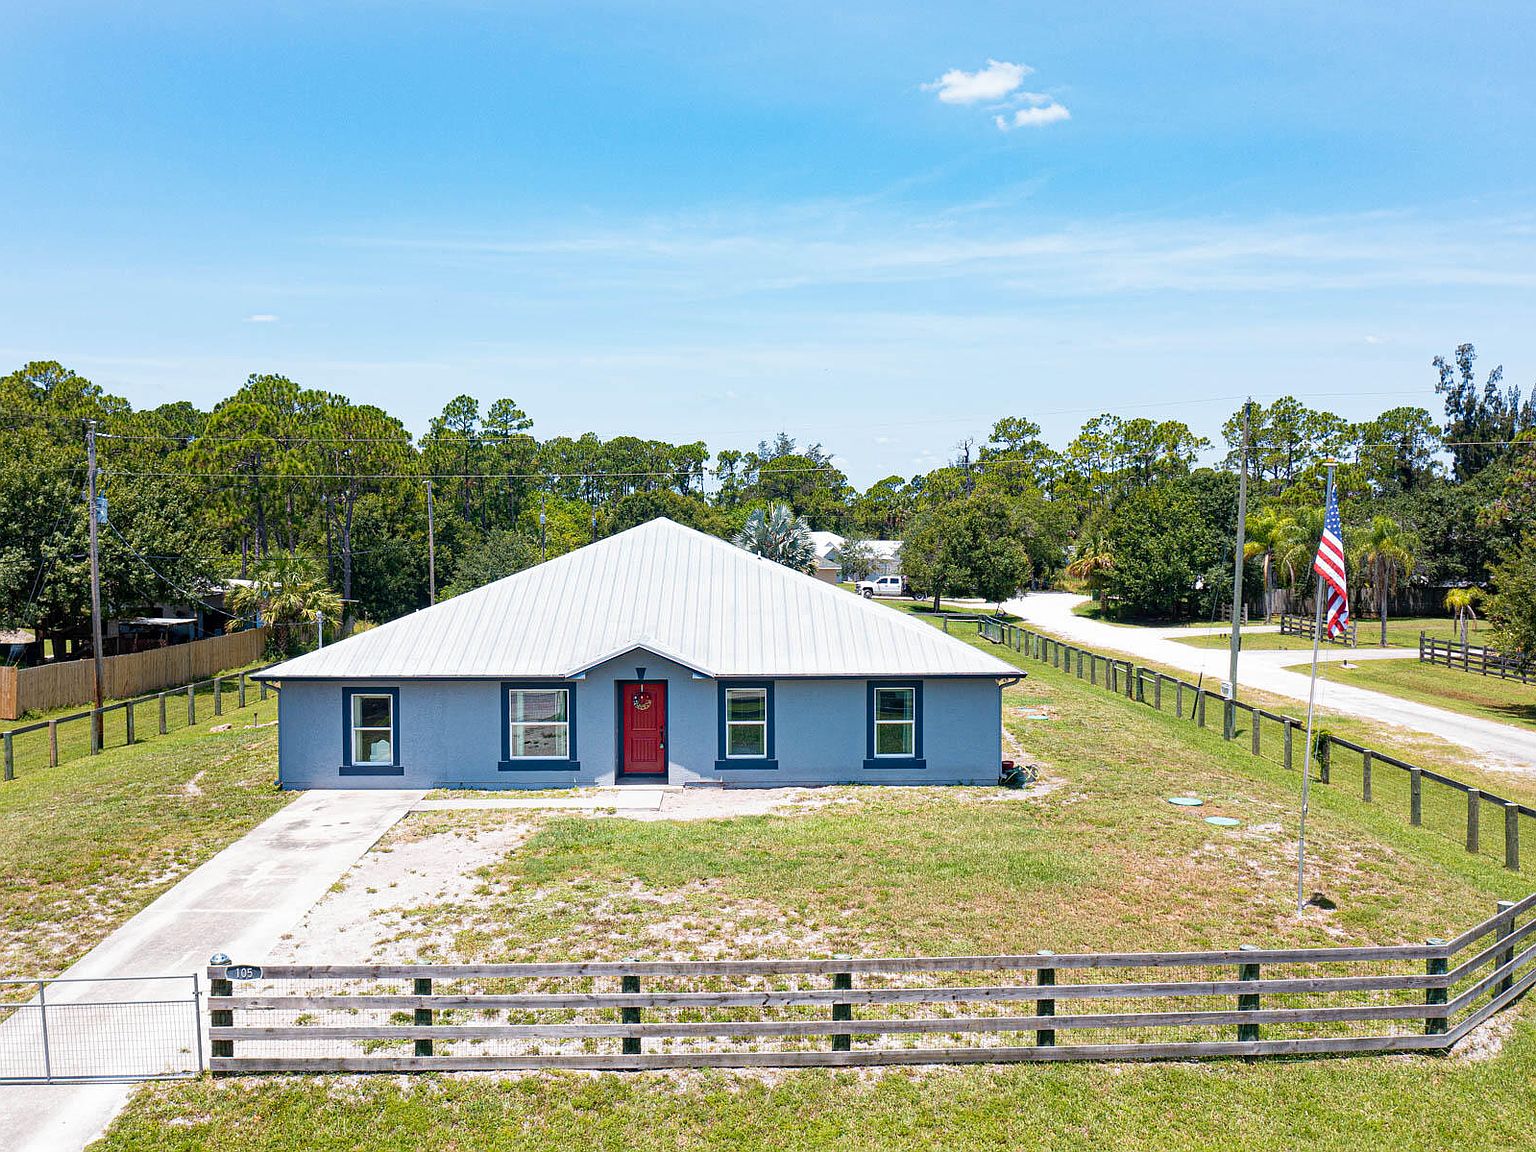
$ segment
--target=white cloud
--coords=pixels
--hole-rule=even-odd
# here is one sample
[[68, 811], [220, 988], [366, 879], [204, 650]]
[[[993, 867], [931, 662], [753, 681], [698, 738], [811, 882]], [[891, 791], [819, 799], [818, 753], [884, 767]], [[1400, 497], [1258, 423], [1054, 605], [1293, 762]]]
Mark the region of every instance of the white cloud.
[[244, 322], [258, 324], [266, 324], [278, 322], [279, 318], [276, 314], [264, 313], [260, 313], [247, 316]]
[[957, 68], [947, 71], [938, 80], [922, 85], [924, 91], [936, 91], [941, 102], [953, 104], [967, 104], [1001, 100], [1019, 87], [1024, 77], [1034, 71], [1029, 66], [989, 59], [985, 68], [970, 73]]
[[[993, 121], [1000, 130], [1007, 131], [1018, 128], [1038, 127], [1070, 119], [1069, 110], [1049, 97], [1043, 97], [1043, 102], [1032, 101], [1028, 106], [1017, 109], [1006, 115], [996, 115]], [[1038, 94], [1027, 94], [1032, 97]]]

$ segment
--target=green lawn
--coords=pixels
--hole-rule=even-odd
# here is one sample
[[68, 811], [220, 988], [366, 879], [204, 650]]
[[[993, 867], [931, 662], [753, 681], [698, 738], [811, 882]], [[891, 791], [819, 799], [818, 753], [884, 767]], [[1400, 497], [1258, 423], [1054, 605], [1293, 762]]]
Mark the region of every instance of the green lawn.
[[[1452, 620], [1441, 617], [1414, 617], [1388, 621], [1388, 647], [1417, 649], [1421, 630], [1433, 639], [1457, 641], [1460, 635]], [[1256, 650], [1311, 650], [1313, 641], [1303, 636], [1248, 632], [1243, 632], [1243, 647]], [[1359, 618], [1357, 633], [1358, 647], [1379, 647], [1380, 634], [1378, 621]], [[1230, 632], [1221, 634], [1178, 639], [1179, 643], [1201, 648], [1227, 648]], [[1325, 640], [1323, 644], [1334, 647], [1347, 646]], [[1470, 638], [1472, 643], [1480, 643], [1475, 636]]]
[[[1046, 778], [1041, 794], [1006, 794], [994, 789], [835, 789], [820, 796], [831, 803], [801, 813], [681, 823], [536, 815], [532, 837], [480, 873], [478, 890], [411, 910], [397, 937], [424, 957], [447, 960], [693, 957], [1164, 948], [1415, 941], [1460, 930], [1531, 887], [1489, 855], [1469, 855], [1439, 826], [1445, 814], [1429, 802], [1424, 829], [1407, 826], [1402, 797], [1383, 773], [1376, 804], [1365, 806], [1342, 783], [1314, 789], [1310, 883], [1337, 899], [1338, 911], [1296, 918], [1292, 880], [1298, 776], [1196, 727], [987, 644], [1029, 669], [1029, 678], [1005, 694], [1005, 724]], [[1515, 1027], [1501, 1053], [1489, 1059], [1405, 1057], [1189, 1065], [973, 1068], [874, 1072], [698, 1073], [522, 1077], [254, 1078], [154, 1086], [141, 1091], [101, 1145], [107, 1150], [528, 1149], [562, 1146], [762, 1149], [1289, 1148], [1497, 1149], [1528, 1145], [1536, 1113], [1536, 1013], [1521, 1007], [1503, 1018]], [[516, 814], [436, 813], [413, 816], [397, 836], [432, 836]], [[1208, 801], [1196, 814], [1167, 804], [1164, 797], [1192, 790]], [[1241, 829], [1216, 830], [1201, 815], [1235, 814]]]
[[1362, 662], [1347, 669], [1336, 663], [1321, 665], [1319, 675], [1329, 680], [1384, 692], [1403, 698], [1482, 718], [1536, 729], [1536, 686], [1406, 659]]
[[[232, 692], [224, 716], [200, 718], [198, 726], [50, 767], [31, 765], [12, 782], [0, 784], [0, 976], [27, 977], [56, 974], [205, 860], [286, 803], [290, 796], [276, 791], [276, 700], [234, 709]], [[210, 727], [231, 724], [229, 731], [213, 733]]]
[[[89, 706], [76, 705], [65, 708], [31, 712], [18, 721], [0, 721], [0, 731], [26, 727], [58, 719], [57, 731], [59, 763], [90, 755], [90, 731]], [[45, 728], [12, 737], [15, 770], [18, 777], [50, 766], [49, 732]], [[159, 717], [158, 701], [150, 699], [134, 706], [134, 733], [136, 742], [158, 737]], [[115, 708], [103, 714], [103, 748], [109, 750], [127, 744], [127, 708]], [[185, 688], [167, 689], [166, 726], [168, 733], [188, 727], [187, 694]], [[204, 682], [195, 689], [195, 713], [201, 727], [215, 720], [215, 690], [213, 684]], [[243, 669], [233, 669], [220, 675], [227, 677], [219, 692], [218, 708], [232, 712], [238, 708], [239, 692], [235, 677]], [[259, 700], [259, 687], [252, 682], [247, 689], [248, 704]], [[276, 716], [276, 700], [269, 695], [265, 708], [270, 718]], [[122, 702], [118, 699], [108, 699], [107, 706]], [[254, 664], [243, 670], [249, 671], [264, 665]]]

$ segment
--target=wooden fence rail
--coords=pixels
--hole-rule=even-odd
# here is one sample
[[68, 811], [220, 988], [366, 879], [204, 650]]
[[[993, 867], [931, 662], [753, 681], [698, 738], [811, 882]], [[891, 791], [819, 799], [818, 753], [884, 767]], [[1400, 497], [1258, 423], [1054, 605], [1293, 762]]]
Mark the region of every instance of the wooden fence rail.
[[[260, 668], [215, 676], [157, 693], [153, 693], [56, 718], [19, 726], [0, 733], [0, 757], [4, 757], [0, 780], [8, 782], [16, 778], [23, 756], [18, 753], [18, 738], [33, 737], [35, 741], [28, 768], [53, 767], [82, 755], [99, 755], [109, 745], [98, 737], [98, 732], [107, 733], [106, 719], [120, 713], [123, 722], [118, 736], [123, 747], [153, 735], [166, 735], [172, 729], [198, 723], [198, 695], [207, 689], [207, 706], [215, 717], [223, 714], [227, 694], [233, 692], [235, 707], [245, 708], [250, 691], [250, 679]], [[153, 706], [154, 729], [141, 728], [136, 714]], [[257, 681], [257, 700], [266, 701], [270, 688], [265, 680]]]
[[[1304, 753], [1305, 726], [1299, 719], [1271, 712], [1239, 700], [1227, 700], [1204, 686], [1058, 640], [1052, 636], [990, 617], [977, 618], [978, 633], [984, 638], [1163, 712], [1167, 710], [1201, 728], [1212, 727], [1228, 740], [1236, 740], [1245, 719], [1250, 752], [1290, 769], [1299, 767]], [[1325, 732], [1314, 733], [1314, 765], [1320, 784], [1342, 785], [1347, 775], [1339, 751], [1358, 755], [1361, 802], [1374, 803], [1389, 799], [1404, 804], [1408, 822], [1463, 841], [1466, 851], [1500, 858], [1512, 872], [1521, 869], [1521, 840], [1535, 828], [1536, 810], [1451, 777]], [[1536, 862], [1535, 852], [1523, 854], [1527, 866]], [[1491, 835], [1485, 832], [1484, 814], [1489, 814]], [[1381, 768], [1392, 773], [1383, 779]]]
[[[213, 1072], [388, 1072], [561, 1067], [599, 1069], [1020, 1062], [1037, 1060], [1164, 1059], [1446, 1049], [1536, 984], [1536, 893], [1516, 903], [1501, 902], [1494, 915], [1455, 938], [1407, 946], [1261, 949], [1248, 947], [1204, 952], [1073, 954], [1034, 952], [997, 956], [660, 962], [642, 961], [468, 965], [219, 965], [208, 968]], [[1006, 983], [971, 984], [971, 974], [1005, 974]], [[913, 983], [924, 976], [944, 977], [942, 983]], [[930, 1037], [923, 1048], [902, 1038]]]
[[1486, 647], [1430, 638], [1422, 630], [1419, 639], [1419, 661], [1487, 676], [1516, 680], [1526, 684], [1536, 684], [1536, 660], [1503, 653]]
[[[1280, 634], [1285, 635], [1296, 635], [1304, 637], [1309, 640], [1313, 639], [1315, 628], [1315, 617], [1288, 613], [1282, 613], [1280, 619]], [[1342, 639], [1336, 639], [1325, 633], [1322, 639], [1324, 643], [1339, 644], [1346, 644], [1351, 647], [1358, 647], [1358, 622], [1352, 617], [1346, 626], [1346, 636]]]
[[[254, 663], [262, 657], [268, 638], [267, 628], [255, 628], [148, 651], [104, 658], [104, 694], [110, 697], [134, 697], [163, 688], [208, 678], [221, 671]], [[29, 712], [46, 711], [90, 702], [93, 697], [93, 665], [91, 660], [69, 660], [33, 667], [0, 667], [0, 719], [15, 720]]]

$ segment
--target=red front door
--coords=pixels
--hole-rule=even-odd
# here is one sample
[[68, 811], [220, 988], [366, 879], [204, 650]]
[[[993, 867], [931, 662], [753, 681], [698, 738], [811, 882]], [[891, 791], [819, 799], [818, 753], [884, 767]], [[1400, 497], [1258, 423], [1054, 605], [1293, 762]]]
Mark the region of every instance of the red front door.
[[667, 769], [666, 736], [666, 682], [629, 682], [620, 685], [620, 709], [622, 720], [622, 752], [621, 773], [625, 775], [665, 776]]

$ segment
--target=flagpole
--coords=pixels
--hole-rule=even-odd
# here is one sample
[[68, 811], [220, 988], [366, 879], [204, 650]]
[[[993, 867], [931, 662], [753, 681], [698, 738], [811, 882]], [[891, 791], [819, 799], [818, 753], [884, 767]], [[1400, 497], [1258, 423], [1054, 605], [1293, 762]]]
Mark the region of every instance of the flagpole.
[[[1320, 640], [1324, 616], [1324, 577], [1315, 573], [1315, 598], [1316, 604], [1313, 647], [1307, 713], [1298, 841], [1297, 872], [1297, 915], [1302, 915], [1306, 906], [1305, 881], [1304, 877], [1306, 824], [1309, 802], [1309, 788], [1313, 747], [1313, 734]], [[1332, 505], [1335, 462], [1329, 460], [1326, 464], [1327, 478], [1327, 492], [1325, 498], [1325, 509]]]

